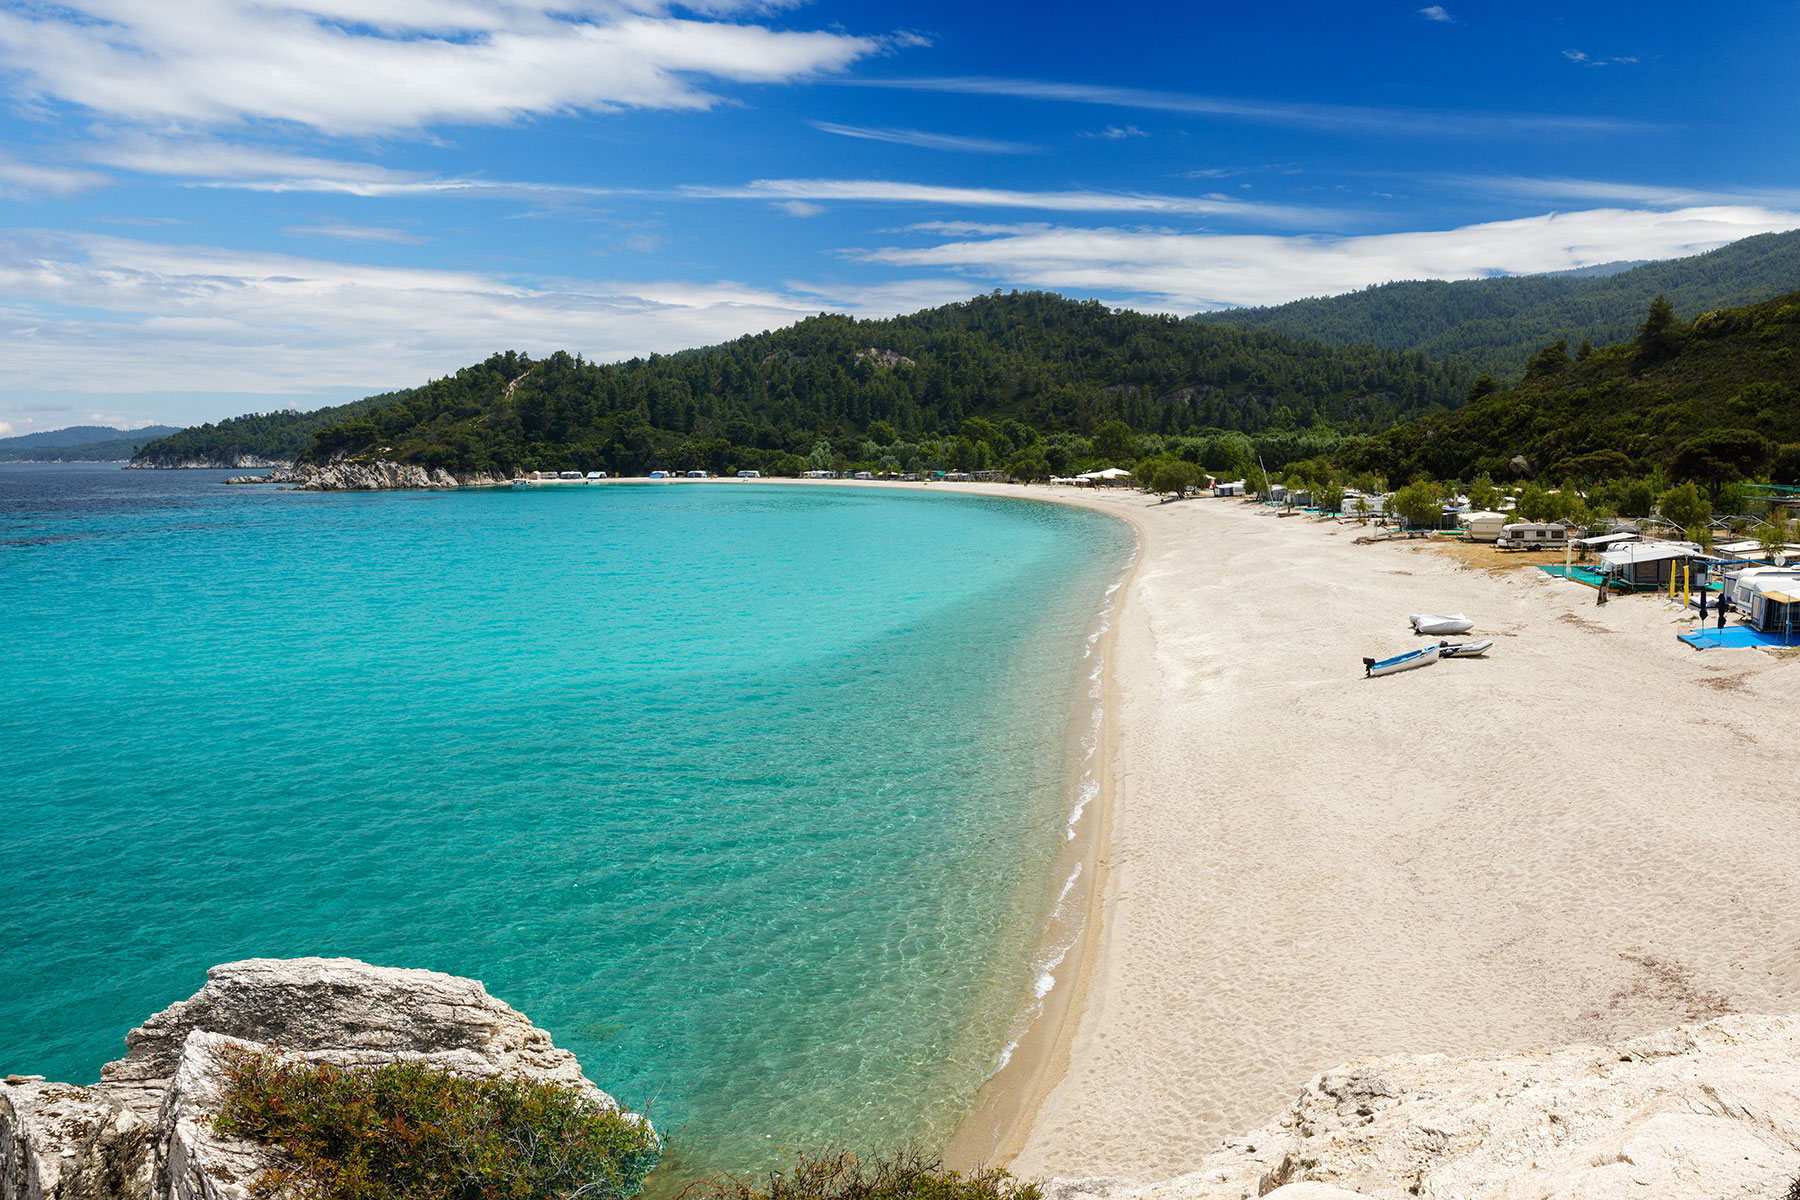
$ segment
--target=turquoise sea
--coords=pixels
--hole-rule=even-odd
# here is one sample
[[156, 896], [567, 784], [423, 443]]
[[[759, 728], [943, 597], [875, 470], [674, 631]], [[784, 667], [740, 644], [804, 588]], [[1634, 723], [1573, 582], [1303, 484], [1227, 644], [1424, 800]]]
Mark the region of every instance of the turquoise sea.
[[132, 472], [84, 464], [0, 466], [0, 805], [9, 897], [0, 910], [0, 1070], [90, 1082], [135, 1023], [200, 986], [207, 965], [252, 956], [345, 955], [478, 977], [580, 1056], [588, 1075], [671, 1133], [675, 1173], [765, 1167], [800, 1146], [942, 1141], [1012, 1037], [1042, 965], [1035, 961], [1080, 766], [1070, 731], [1087, 719], [1090, 635], [1130, 550], [1130, 533], [1109, 518], [1043, 503], [875, 489], [726, 483], [344, 495], [219, 486], [225, 472]]

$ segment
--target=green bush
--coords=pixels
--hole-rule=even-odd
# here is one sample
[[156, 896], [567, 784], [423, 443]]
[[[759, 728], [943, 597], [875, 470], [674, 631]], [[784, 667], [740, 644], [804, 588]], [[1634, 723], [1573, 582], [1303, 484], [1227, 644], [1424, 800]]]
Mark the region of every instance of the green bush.
[[803, 1156], [787, 1171], [771, 1173], [760, 1187], [733, 1179], [705, 1181], [692, 1185], [683, 1193], [686, 1200], [1042, 1200], [1042, 1190], [1037, 1184], [1018, 1182], [1005, 1170], [989, 1169], [963, 1174], [945, 1167], [941, 1160], [915, 1151], [902, 1151], [866, 1158], [842, 1151]]
[[510, 1078], [470, 1078], [414, 1062], [348, 1069], [322, 1064], [289, 1062], [269, 1054], [238, 1052], [228, 1057], [225, 1100], [213, 1124], [218, 1133], [263, 1144], [280, 1151], [281, 1165], [264, 1172], [254, 1185], [258, 1195], [327, 1200], [622, 1200], [635, 1195], [660, 1156], [660, 1142], [645, 1119], [604, 1109], [569, 1087]]

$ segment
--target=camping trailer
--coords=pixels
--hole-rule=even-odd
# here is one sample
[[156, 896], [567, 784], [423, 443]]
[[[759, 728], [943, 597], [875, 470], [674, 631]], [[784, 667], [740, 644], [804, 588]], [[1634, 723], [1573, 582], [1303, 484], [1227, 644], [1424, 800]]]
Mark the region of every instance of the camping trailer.
[[1568, 528], [1561, 524], [1520, 522], [1503, 525], [1496, 541], [1497, 548], [1508, 549], [1548, 549], [1565, 547], [1568, 540]]
[[1509, 521], [1509, 517], [1505, 514], [1489, 511], [1476, 510], [1461, 513], [1459, 520], [1471, 542], [1496, 542], [1502, 537], [1503, 532]]

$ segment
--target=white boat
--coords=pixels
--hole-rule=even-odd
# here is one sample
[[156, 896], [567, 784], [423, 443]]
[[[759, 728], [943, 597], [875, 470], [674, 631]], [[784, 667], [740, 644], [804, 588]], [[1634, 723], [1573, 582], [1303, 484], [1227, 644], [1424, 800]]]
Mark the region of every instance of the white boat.
[[1469, 642], [1459, 643], [1439, 642], [1440, 658], [1473, 657], [1484, 655], [1493, 645], [1492, 640], [1480, 640]]
[[1416, 633], [1430, 635], [1453, 635], [1469, 633], [1473, 628], [1473, 622], [1462, 614], [1437, 615], [1433, 614], [1411, 614], [1408, 619]]
[[1439, 659], [1441, 651], [1439, 646], [1433, 645], [1383, 659], [1364, 658], [1365, 677], [1374, 677], [1392, 674], [1436, 663]]

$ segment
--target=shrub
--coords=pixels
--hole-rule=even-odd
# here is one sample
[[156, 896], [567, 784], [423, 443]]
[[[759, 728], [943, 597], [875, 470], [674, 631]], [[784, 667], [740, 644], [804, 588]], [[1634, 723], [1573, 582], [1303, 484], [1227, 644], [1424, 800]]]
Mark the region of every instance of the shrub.
[[733, 1179], [704, 1181], [690, 1186], [683, 1194], [685, 1200], [1042, 1200], [1042, 1190], [1037, 1184], [1018, 1182], [1005, 1170], [989, 1169], [963, 1174], [945, 1167], [939, 1159], [914, 1151], [905, 1150], [866, 1159], [843, 1151], [801, 1156], [789, 1170], [771, 1173], [760, 1187]]
[[603, 1109], [574, 1089], [554, 1084], [508, 1078], [470, 1078], [418, 1063], [395, 1063], [365, 1069], [286, 1061], [272, 1054], [239, 1051], [227, 1058], [225, 1100], [213, 1124], [217, 1132], [277, 1149], [281, 1163], [254, 1183], [256, 1194], [322, 1200], [619, 1200], [634, 1196], [660, 1156], [660, 1142], [646, 1120], [631, 1114]]

